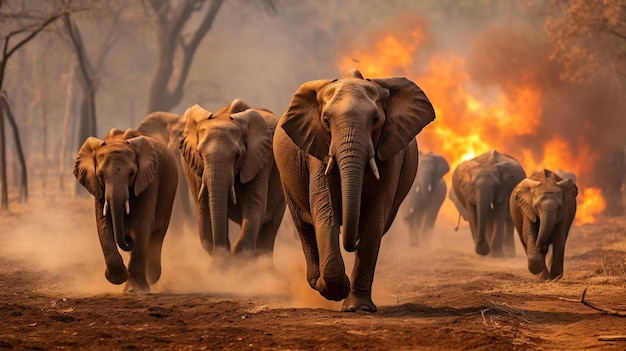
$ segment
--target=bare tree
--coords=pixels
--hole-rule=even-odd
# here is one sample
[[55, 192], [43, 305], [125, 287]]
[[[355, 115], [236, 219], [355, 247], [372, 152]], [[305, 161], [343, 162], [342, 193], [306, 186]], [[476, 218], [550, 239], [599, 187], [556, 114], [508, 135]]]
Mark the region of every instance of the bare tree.
[[[159, 111], [168, 111], [181, 101], [184, 87], [194, 55], [199, 44], [211, 27], [224, 0], [184, 0], [174, 7], [170, 1], [148, 0], [148, 5], [152, 10], [157, 28], [156, 32], [158, 47], [158, 60], [155, 73], [151, 85], [148, 104], [148, 112]], [[184, 26], [191, 19], [193, 12], [204, 11], [204, 15], [198, 27], [189, 35], [183, 33]], [[174, 61], [178, 54], [182, 56], [180, 64], [176, 66]], [[178, 71], [174, 72], [177, 66]], [[208, 6], [204, 6], [208, 1]]]
[[[7, 66], [8, 61], [19, 49], [29, 42], [45, 29], [64, 15], [81, 10], [79, 8], [62, 5], [53, 7], [52, 9], [42, 14], [40, 13], [41, 6], [31, 9], [26, 9], [24, 4], [21, 3], [15, 6], [11, 6], [5, 1], [0, 1], [0, 22], [2, 31], [0, 37], [2, 44], [0, 60], [0, 91], [5, 91], [4, 84], [5, 71]], [[6, 210], [9, 204], [8, 197], [8, 189], [6, 165], [6, 143], [4, 121], [4, 113], [8, 111], [11, 124], [14, 129], [14, 135], [18, 135], [17, 128], [5, 98], [0, 102], [0, 113], [0, 182], [2, 187], [2, 191], [0, 195], [0, 206]], [[22, 163], [24, 168], [22, 175], [22, 182], [26, 187], [26, 169], [24, 163]], [[19, 137], [14, 141], [19, 144]], [[16, 148], [21, 149], [21, 144]]]

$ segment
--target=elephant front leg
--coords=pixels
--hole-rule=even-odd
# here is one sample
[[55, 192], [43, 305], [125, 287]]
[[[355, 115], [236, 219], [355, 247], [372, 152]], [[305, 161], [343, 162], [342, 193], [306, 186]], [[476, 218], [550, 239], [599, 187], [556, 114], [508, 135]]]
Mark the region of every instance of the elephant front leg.
[[135, 246], [131, 252], [128, 266], [129, 278], [124, 287], [124, 293], [147, 293], [150, 291], [150, 287], [147, 281], [146, 272], [146, 264], [148, 252], [149, 238], [150, 233], [148, 225], [142, 224], [140, 227], [133, 231], [133, 237], [135, 244]]
[[504, 255], [508, 257], [515, 257], [516, 252], [515, 251], [515, 239], [514, 235], [515, 229], [512, 219], [509, 217], [505, 219], [504, 236], [504, 240], [503, 245]]
[[324, 297], [329, 300], [340, 301], [347, 297], [350, 290], [350, 282], [345, 272], [345, 267], [339, 247], [339, 228], [336, 226], [318, 226], [315, 226], [315, 235], [317, 243], [320, 260], [319, 265], [320, 276], [315, 283], [315, 289]]
[[375, 269], [381, 241], [382, 235], [374, 233], [363, 233], [360, 237], [359, 246], [356, 252], [355, 263], [352, 274], [352, 286], [349, 294], [342, 306], [342, 311], [346, 311], [353, 312], [359, 310], [372, 312], [376, 312], [377, 308], [371, 297], [372, 287]]
[[550, 269], [548, 279], [553, 280], [557, 280], [561, 278], [563, 274], [564, 259], [565, 243], [564, 235], [557, 232], [555, 232], [559, 230], [557, 227], [552, 235], [553, 242], [551, 246], [551, 255], [549, 265]]
[[106, 217], [102, 215], [103, 211], [103, 202], [96, 200], [95, 206], [97, 227], [99, 240], [104, 257], [106, 267], [105, 276], [108, 281], [113, 284], [122, 284], [128, 279], [129, 273], [118, 250], [117, 246], [114, 239], [113, 227], [110, 216]]
[[[490, 255], [493, 257], [504, 257], [504, 252], [503, 248], [504, 246], [504, 234], [505, 230], [504, 221], [504, 216], [503, 212], [501, 208], [499, 208], [498, 211], [493, 211], [488, 215], [486, 230], [489, 236]], [[501, 205], [495, 205], [498, 206], [503, 206]]]
[[303, 220], [299, 207], [294, 202], [289, 194], [285, 192], [285, 199], [291, 214], [293, 222], [301, 242], [307, 268], [306, 278], [311, 288], [315, 289], [317, 280], [320, 276], [319, 265], [319, 257], [316, 239], [315, 236], [315, 231], [312, 225]]

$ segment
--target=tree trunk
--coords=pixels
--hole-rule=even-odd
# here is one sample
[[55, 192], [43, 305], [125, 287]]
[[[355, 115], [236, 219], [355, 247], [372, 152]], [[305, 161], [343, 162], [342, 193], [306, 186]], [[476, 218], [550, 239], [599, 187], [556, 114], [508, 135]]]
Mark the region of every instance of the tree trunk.
[[[16, 145], [16, 149], [18, 160], [20, 164], [21, 171], [20, 196], [20, 201], [28, 201], [28, 183], [27, 168], [22, 146], [19, 132], [18, 127], [7, 100], [5, 94], [2, 94], [2, 103], [4, 111], [11, 126], [13, 131], [13, 138]], [[6, 165], [6, 160], [4, 164]], [[3, 133], [4, 136], [4, 130]]]
[[4, 106], [5, 102], [0, 98], [0, 181], [2, 189], [0, 198], [1, 206], [3, 210], [8, 210], [8, 186], [6, 168], [6, 143], [4, 121]]
[[[185, 84], [193, 59], [194, 54], [202, 39], [210, 29], [224, 0], [212, 0], [206, 13], [197, 30], [191, 35], [191, 39], [185, 42], [182, 32], [184, 25], [190, 18], [193, 11], [197, 10], [197, 3], [189, 1], [175, 9], [170, 9], [166, 2], [154, 2], [153, 8], [158, 28], [156, 32], [159, 49], [159, 56], [155, 73], [151, 85], [147, 113], [158, 111], [169, 111], [181, 101]], [[180, 56], [175, 53], [177, 48], [182, 48], [182, 62], [175, 66], [179, 67], [178, 74], [174, 75], [174, 58]], [[173, 76], [177, 77], [175, 82]]]

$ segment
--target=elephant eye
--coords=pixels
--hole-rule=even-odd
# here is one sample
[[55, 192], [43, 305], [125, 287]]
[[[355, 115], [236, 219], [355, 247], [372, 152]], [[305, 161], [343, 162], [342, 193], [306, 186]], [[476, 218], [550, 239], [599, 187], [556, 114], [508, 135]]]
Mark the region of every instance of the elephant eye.
[[329, 127], [329, 120], [327, 115], [325, 114], [323, 114], [322, 117], [323, 122], [326, 127]]
[[380, 117], [378, 113], [379, 112], [375, 113], [373, 120], [373, 122], [375, 125], [379, 122], [380, 118]]

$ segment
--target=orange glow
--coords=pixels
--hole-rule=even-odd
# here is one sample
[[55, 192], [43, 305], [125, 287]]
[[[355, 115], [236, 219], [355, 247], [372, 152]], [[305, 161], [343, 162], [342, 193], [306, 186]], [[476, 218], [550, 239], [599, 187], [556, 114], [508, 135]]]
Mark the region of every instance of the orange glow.
[[[604, 201], [598, 188], [585, 188], [584, 173], [597, 161], [587, 141], [582, 139], [578, 140], [576, 145], [570, 145], [561, 135], [539, 136], [542, 131], [542, 90], [538, 83], [525, 78], [524, 72], [516, 72], [519, 82], [514, 86], [508, 85], [495, 92], [474, 91], [464, 59], [455, 55], [439, 53], [432, 54], [427, 61], [420, 64], [420, 71], [416, 71], [415, 61], [425, 37], [418, 29], [408, 35], [396, 36], [387, 33], [379, 38], [371, 48], [356, 49], [339, 57], [336, 65], [340, 75], [353, 68], [358, 68], [365, 77], [383, 77], [401, 74], [414, 81], [425, 91], [435, 108], [436, 120], [421, 132], [418, 138], [420, 149], [441, 154], [447, 159], [452, 170], [461, 162], [493, 149], [509, 154], [521, 162], [528, 176], [542, 167], [555, 171], [559, 169], [575, 173], [580, 191], [576, 223], [593, 223], [604, 207]], [[456, 221], [458, 213], [450, 202], [446, 200], [440, 216]], [[451, 172], [445, 176], [449, 190], [451, 186]], [[525, 144], [518, 140], [534, 140], [533, 145]]]
[[584, 189], [583, 193], [578, 195], [580, 203], [577, 208], [576, 223], [578, 225], [595, 222], [598, 215], [604, 210], [606, 205], [604, 199], [601, 194], [601, 190], [595, 187], [589, 187]]

